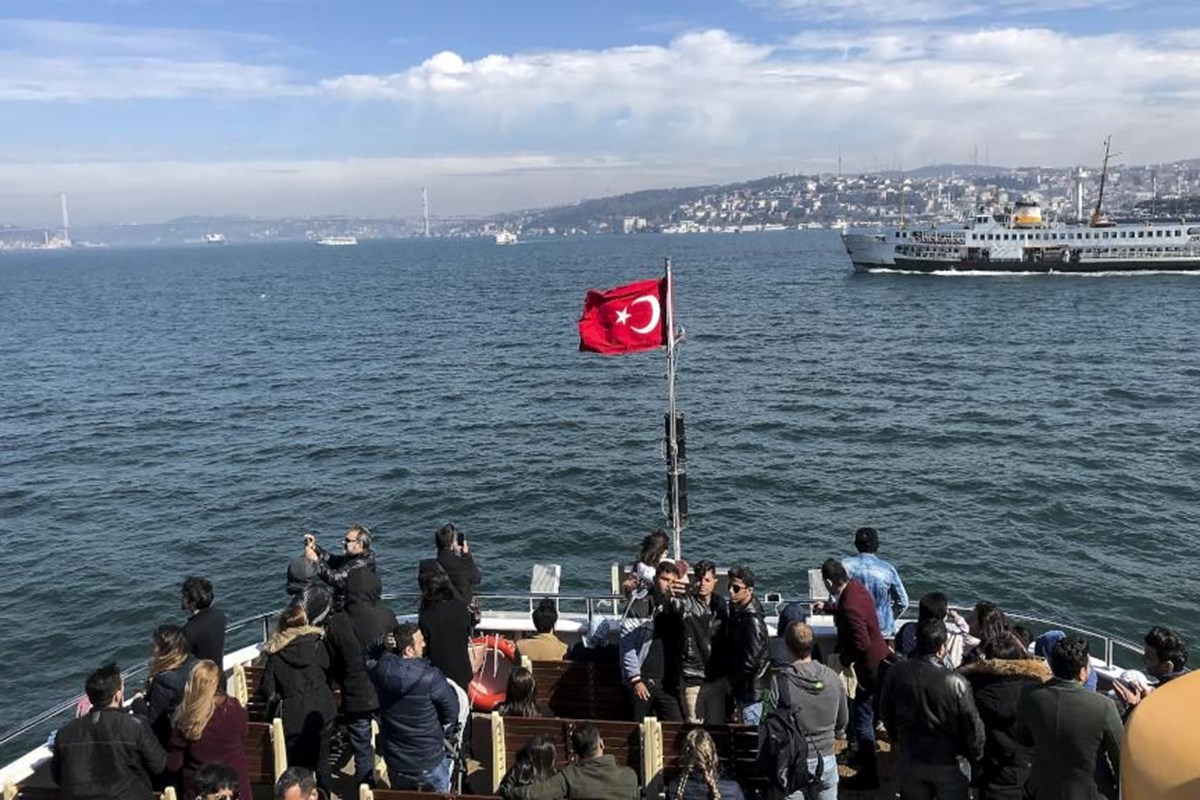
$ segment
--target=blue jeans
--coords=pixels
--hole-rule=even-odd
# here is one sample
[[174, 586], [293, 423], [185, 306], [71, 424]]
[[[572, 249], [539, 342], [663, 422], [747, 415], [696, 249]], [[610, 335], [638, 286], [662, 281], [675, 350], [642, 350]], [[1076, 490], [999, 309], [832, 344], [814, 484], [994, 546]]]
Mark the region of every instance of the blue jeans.
[[353, 717], [347, 721], [347, 730], [349, 743], [354, 759], [354, 787], [366, 782], [373, 772], [374, 752], [372, 737], [372, 716], [368, 714], [361, 717]]
[[[805, 790], [798, 791], [788, 795], [784, 800], [838, 800], [838, 782], [839, 778], [836, 757], [832, 754], [821, 758], [823, 769], [821, 779], [819, 783]], [[818, 758], [809, 758], [808, 763], [809, 771], [815, 774]]]
[[737, 701], [737, 706], [741, 714], [743, 724], [758, 725], [761, 719], [763, 705], [761, 701], [756, 701], [752, 703], [744, 703], [741, 701]]
[[864, 692], [860, 683], [855, 697], [851, 702], [851, 726], [853, 739], [857, 747], [856, 761], [869, 772], [873, 773], [875, 769], [875, 718], [874, 707], [875, 695]]
[[393, 771], [389, 765], [389, 783], [393, 789], [413, 790], [443, 793], [449, 793], [452, 762], [451, 756], [447, 755], [436, 765], [422, 772], [419, 777]]

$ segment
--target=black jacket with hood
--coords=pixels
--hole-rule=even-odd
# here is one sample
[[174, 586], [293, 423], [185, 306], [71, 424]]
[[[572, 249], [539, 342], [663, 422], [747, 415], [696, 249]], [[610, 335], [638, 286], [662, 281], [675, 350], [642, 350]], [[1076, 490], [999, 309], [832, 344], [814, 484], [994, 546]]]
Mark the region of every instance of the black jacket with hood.
[[394, 612], [381, 604], [381, 582], [376, 574], [368, 570], [356, 570], [348, 577], [345, 609], [330, 616], [326, 628], [326, 637], [330, 658], [330, 674], [342, 687], [342, 712], [353, 715], [366, 714], [379, 708], [376, 693], [367, 673], [366, 654], [368, 647], [379, 642], [398, 625]]
[[302, 734], [317, 735], [334, 720], [336, 713], [335, 705], [327, 674], [330, 665], [329, 654], [320, 628], [304, 626], [277, 632], [263, 647], [268, 656], [259, 691], [269, 702], [276, 694], [282, 703], [282, 716], [285, 732], [289, 737]]
[[1021, 799], [1031, 766], [1031, 755], [1028, 747], [1020, 742], [1017, 735], [1017, 709], [1023, 687], [1046, 682], [1051, 676], [1049, 666], [1040, 659], [1007, 660], [1003, 659], [987, 659], [961, 667], [960, 672], [972, 686], [976, 706], [985, 728], [986, 743], [978, 777], [982, 800]]
[[[834, 742], [837, 735], [844, 732], [848, 723], [848, 705], [846, 693], [839, 677], [830, 667], [816, 661], [792, 663], [773, 672], [769, 687], [768, 703], [770, 708], [789, 708], [797, 710], [800, 727], [812, 738], [814, 746], [822, 757], [834, 754]], [[809, 759], [817, 755], [809, 752]]]

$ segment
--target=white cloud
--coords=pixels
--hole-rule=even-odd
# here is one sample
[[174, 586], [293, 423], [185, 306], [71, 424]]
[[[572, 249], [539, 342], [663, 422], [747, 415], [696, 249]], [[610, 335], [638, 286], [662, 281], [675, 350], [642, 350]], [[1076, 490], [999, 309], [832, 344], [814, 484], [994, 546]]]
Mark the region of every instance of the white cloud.
[[0, 20], [0, 51], [0, 101], [89, 101], [199, 97], [254, 97], [296, 94], [308, 91], [294, 82], [287, 68], [278, 65], [254, 63], [235, 54], [240, 50], [260, 52], [276, 45], [270, 37], [241, 33], [228, 33], [179, 29], [129, 28], [73, 22], [34, 20]]
[[1010, 0], [1002, 4], [965, 0], [909, 0], [903, 3], [892, 0], [744, 0], [749, 6], [788, 17], [821, 22], [835, 21], [868, 26], [900, 22], [926, 22], [973, 17], [992, 19], [1067, 11], [1127, 8], [1133, 5], [1132, 0]]

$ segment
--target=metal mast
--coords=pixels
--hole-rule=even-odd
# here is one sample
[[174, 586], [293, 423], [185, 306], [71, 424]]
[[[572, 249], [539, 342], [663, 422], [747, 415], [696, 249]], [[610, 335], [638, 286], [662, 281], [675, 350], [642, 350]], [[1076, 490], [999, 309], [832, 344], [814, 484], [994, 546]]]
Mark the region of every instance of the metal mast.
[[676, 411], [675, 380], [678, 342], [675, 328], [673, 306], [673, 282], [672, 263], [669, 257], [665, 259], [665, 324], [667, 335], [667, 373], [668, 407], [666, 418], [666, 455], [669, 516], [673, 533], [673, 550], [676, 561], [681, 557], [681, 533], [687, 522], [686, 452], [683, 415]]

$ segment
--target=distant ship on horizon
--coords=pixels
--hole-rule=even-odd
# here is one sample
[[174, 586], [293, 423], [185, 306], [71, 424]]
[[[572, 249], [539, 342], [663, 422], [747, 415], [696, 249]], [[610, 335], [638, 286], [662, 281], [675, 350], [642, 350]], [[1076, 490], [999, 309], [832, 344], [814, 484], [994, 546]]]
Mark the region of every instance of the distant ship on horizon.
[[316, 245], [329, 246], [353, 246], [358, 244], [357, 238], [353, 236], [324, 236], [316, 241]]
[[515, 233], [505, 230], [501, 230], [495, 234], [495, 242], [499, 245], [509, 245], [518, 243], [518, 239]]
[[203, 240], [206, 244], [225, 244], [227, 241], [225, 235], [221, 233], [209, 233], [204, 235]]

